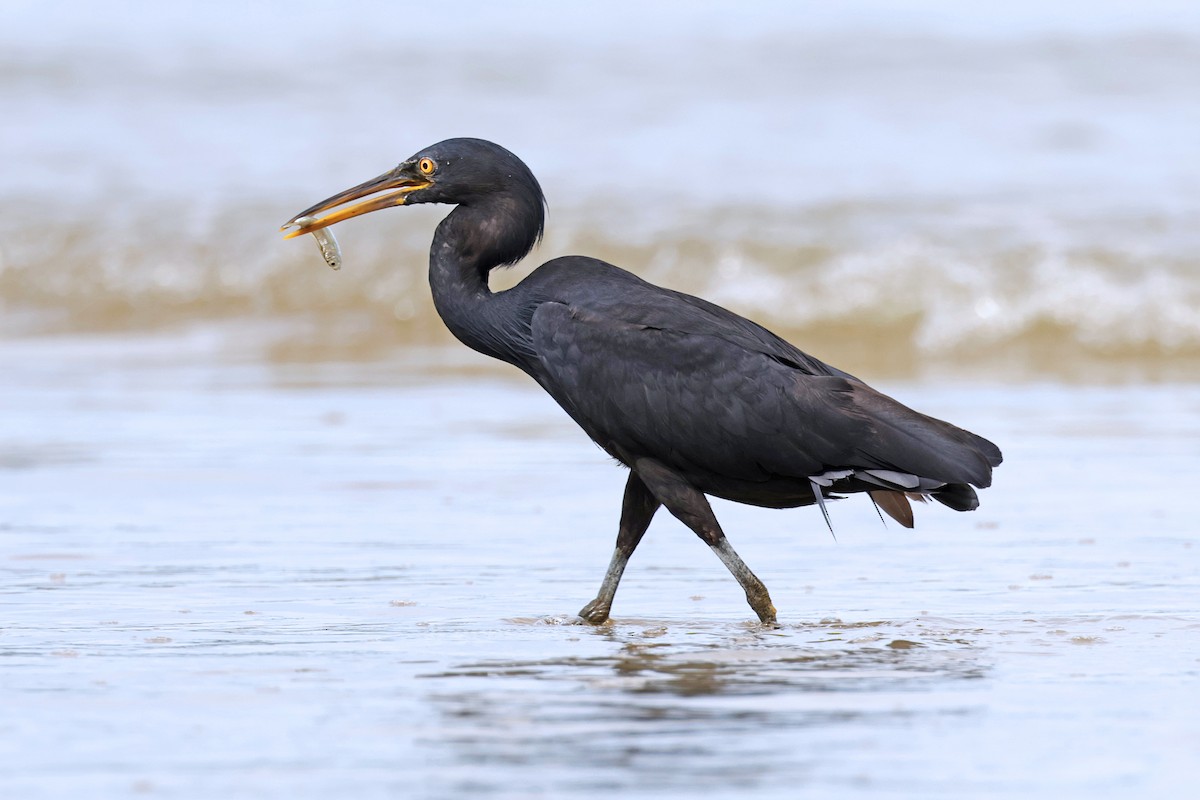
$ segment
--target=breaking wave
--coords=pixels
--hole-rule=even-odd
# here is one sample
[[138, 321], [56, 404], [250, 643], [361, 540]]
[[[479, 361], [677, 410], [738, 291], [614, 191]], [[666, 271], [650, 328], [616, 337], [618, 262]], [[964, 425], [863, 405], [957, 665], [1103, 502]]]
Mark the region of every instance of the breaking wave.
[[[985, 231], [970, 223], [979, 211], [863, 205], [778, 212], [694, 212], [686, 222], [649, 227], [592, 206], [555, 212], [546, 241], [521, 268], [496, 275], [497, 287], [511, 285], [533, 266], [555, 256], [577, 252], [604, 258], [657, 283], [706, 297], [758, 320], [821, 356], [851, 358], [853, 363], [889, 362], [901, 373], [918, 362], [976, 363], [984, 373], [1026, 362], [1049, 372], [1068, 373], [1077, 362], [1098, 361], [1127, 364], [1200, 360], [1200, 256], [1187, 231], [1200, 230], [1196, 219], [1101, 219], [1023, 226], [1012, 221]], [[0, 258], [1, 330], [8, 335], [153, 329], [214, 320], [267, 319], [302, 321], [312, 337], [337, 337], [342, 348], [379, 348], [447, 339], [428, 297], [425, 275], [428, 244], [438, 211], [407, 211], [381, 224], [358, 220], [338, 226], [347, 265], [338, 273], [326, 269], [312, 240], [283, 241], [277, 232], [279, 209], [262, 206], [195, 219], [182, 208], [100, 223], [80, 213], [72, 222], [39, 227], [39, 209], [7, 215]]]

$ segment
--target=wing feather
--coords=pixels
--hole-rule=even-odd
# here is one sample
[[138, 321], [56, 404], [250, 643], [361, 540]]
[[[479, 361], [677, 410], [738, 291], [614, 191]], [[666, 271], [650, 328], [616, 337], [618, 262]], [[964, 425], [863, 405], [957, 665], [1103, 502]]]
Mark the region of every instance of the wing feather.
[[[620, 309], [545, 301], [532, 313], [532, 346], [541, 365], [535, 377], [600, 446], [623, 461], [648, 455], [687, 473], [705, 472], [744, 481], [764, 481], [784, 476], [804, 480], [839, 469], [872, 470], [873, 484], [924, 492], [927, 485], [967, 483], [986, 487], [1000, 453], [990, 442], [944, 422], [923, 415], [804, 354], [781, 353], [773, 333], [766, 340], [749, 327], [729, 323], [714, 330], [684, 313], [680, 324], [677, 304], [657, 315], [639, 307], [637, 314], [622, 314]], [[694, 311], [708, 317], [713, 312], [701, 306]]]

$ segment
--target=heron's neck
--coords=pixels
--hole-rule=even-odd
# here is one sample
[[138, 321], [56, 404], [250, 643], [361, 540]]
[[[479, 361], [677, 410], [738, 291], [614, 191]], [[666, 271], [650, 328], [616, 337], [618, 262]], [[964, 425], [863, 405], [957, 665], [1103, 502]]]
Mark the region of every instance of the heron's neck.
[[475, 208], [459, 205], [438, 227], [431, 246], [429, 277], [435, 308], [451, 333], [469, 347], [486, 355], [516, 364], [520, 357], [520, 340], [528, 338], [528, 331], [517, 330], [518, 312], [509, 307], [514, 296], [507, 292], [493, 293], [488, 284], [489, 271], [505, 258], [503, 237], [488, 236], [496, 227], [494, 217]]

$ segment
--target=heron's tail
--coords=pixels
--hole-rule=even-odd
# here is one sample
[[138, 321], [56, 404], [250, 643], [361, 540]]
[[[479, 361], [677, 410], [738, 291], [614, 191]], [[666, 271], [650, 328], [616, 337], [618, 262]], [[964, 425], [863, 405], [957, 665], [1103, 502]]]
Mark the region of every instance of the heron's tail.
[[976, 492], [969, 484], [947, 484], [925, 494], [881, 489], [868, 490], [869, 495], [879, 510], [885, 513], [904, 527], [910, 529], [914, 527], [914, 516], [910, 501], [926, 502], [926, 497], [931, 497], [944, 505], [957, 511], [972, 511], [979, 507], [979, 501]]
[[978, 497], [973, 487], [968, 484], [948, 484], [931, 492], [930, 496], [942, 504], [956, 511], [972, 511], [978, 508], [979, 504]]

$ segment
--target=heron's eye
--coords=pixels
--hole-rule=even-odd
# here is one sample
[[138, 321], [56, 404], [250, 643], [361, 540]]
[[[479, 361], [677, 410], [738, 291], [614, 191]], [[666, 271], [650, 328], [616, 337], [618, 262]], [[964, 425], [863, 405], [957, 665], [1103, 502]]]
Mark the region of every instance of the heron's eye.
[[419, 160], [417, 165], [420, 172], [425, 175], [431, 175], [436, 170], [437, 164], [431, 159], [426, 157]]

